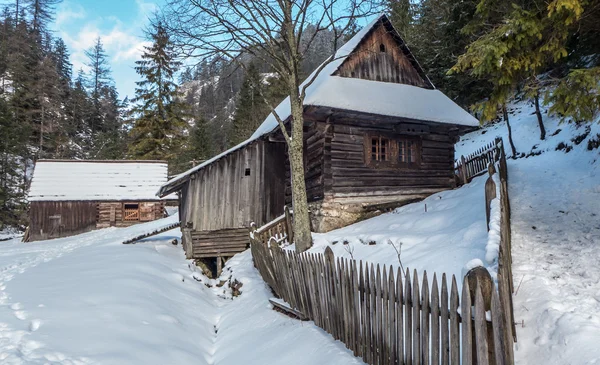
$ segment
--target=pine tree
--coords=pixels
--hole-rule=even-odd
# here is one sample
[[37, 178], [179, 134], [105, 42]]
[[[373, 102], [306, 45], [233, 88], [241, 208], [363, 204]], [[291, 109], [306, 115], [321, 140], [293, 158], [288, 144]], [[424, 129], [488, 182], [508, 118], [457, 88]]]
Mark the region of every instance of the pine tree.
[[250, 64], [247, 69], [246, 75], [239, 94], [239, 98], [236, 105], [236, 110], [234, 115], [230, 139], [232, 144], [235, 145], [249, 138], [270, 112], [262, 96], [267, 92], [261, 76], [255, 64]]
[[150, 36], [153, 42], [151, 46], [145, 48], [140, 60], [136, 62], [136, 71], [143, 79], [137, 83], [136, 98], [132, 101], [136, 104], [132, 111], [135, 118], [133, 127], [130, 132], [129, 156], [134, 158], [151, 159], [163, 159], [170, 160], [175, 158], [184, 135], [187, 124], [184, 119], [185, 115], [185, 106], [178, 93], [177, 85], [172, 81], [181, 63], [176, 60], [176, 55], [170, 37], [159, 22], [154, 28]]
[[95, 132], [101, 130], [104, 121], [101, 112], [101, 96], [103, 88], [107, 86], [112, 80], [110, 76], [111, 71], [109, 65], [108, 57], [104, 49], [101, 38], [99, 37], [95, 40], [95, 44], [85, 52], [89, 62], [86, 64], [90, 70], [89, 78], [87, 82], [88, 89], [90, 90], [90, 96], [93, 103], [94, 110], [90, 120], [90, 130], [93, 136]]
[[46, 31], [48, 25], [54, 18], [54, 11], [53, 7], [63, 0], [26, 0], [25, 6], [27, 10], [31, 17], [32, 30], [37, 33], [42, 33]]

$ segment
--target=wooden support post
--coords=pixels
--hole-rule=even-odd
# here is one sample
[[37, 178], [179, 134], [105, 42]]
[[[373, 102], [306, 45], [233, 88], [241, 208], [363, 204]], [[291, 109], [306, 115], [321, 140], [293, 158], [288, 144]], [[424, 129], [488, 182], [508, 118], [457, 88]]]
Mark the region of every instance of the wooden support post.
[[189, 228], [182, 228], [182, 245], [184, 249], [185, 253], [186, 259], [192, 259], [193, 257], [193, 244], [192, 240], [191, 229]]
[[492, 176], [495, 172], [495, 169], [493, 163], [488, 164], [488, 170], [489, 176], [486, 182], [485, 187], [485, 193], [486, 215], [486, 221], [488, 232], [489, 228], [491, 209], [491, 201], [497, 197], [496, 190], [496, 185], [494, 180]]
[[293, 225], [291, 216], [290, 211], [288, 206], [285, 206], [284, 211], [285, 215], [286, 227], [288, 238], [287, 238], [289, 243], [292, 244], [294, 236], [293, 231]]
[[[468, 271], [465, 277], [465, 282], [468, 282], [470, 302], [475, 304], [477, 297], [477, 290], [479, 290], [483, 301], [483, 306], [485, 311], [491, 311], [492, 299], [492, 293], [494, 290], [493, 282], [488, 270], [483, 267], [479, 266]], [[489, 365], [495, 365], [495, 358], [496, 360], [495, 349], [493, 343], [493, 327], [491, 322], [487, 322], [486, 328], [487, 334], [486, 343], [487, 359]], [[473, 337], [472, 342], [473, 360], [473, 364], [480, 363], [476, 361], [481, 358], [481, 354], [477, 355], [478, 351], [478, 347], [480, 347], [479, 351], [481, 351], [482, 335], [476, 338], [475, 331], [471, 331]], [[463, 325], [468, 322], [463, 321]], [[473, 322], [469, 321], [469, 322], [472, 326]]]
[[462, 154], [461, 157], [461, 167], [460, 172], [461, 170], [461, 175], [463, 186], [465, 183], [466, 185], [468, 181], [467, 180], [466, 161], [464, 156]]
[[216, 273], [216, 278], [220, 277], [220, 276], [222, 272], [222, 258], [221, 256], [217, 256], [216, 259], [217, 272]]

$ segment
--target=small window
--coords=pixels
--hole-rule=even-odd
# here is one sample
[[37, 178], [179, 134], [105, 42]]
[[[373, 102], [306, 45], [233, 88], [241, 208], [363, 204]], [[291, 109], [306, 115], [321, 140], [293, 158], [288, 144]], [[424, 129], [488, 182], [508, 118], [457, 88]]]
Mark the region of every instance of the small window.
[[245, 176], [250, 176], [251, 174], [251, 170], [250, 168], [246, 168], [245, 171]]
[[139, 204], [135, 203], [127, 203], [123, 204], [123, 221], [139, 221], [140, 219], [139, 208]]
[[401, 168], [403, 167], [416, 168], [420, 165], [421, 147], [421, 142], [418, 137], [406, 136], [399, 136], [396, 138], [378, 135], [367, 135], [365, 139], [365, 163], [369, 166], [377, 168]]
[[384, 44], [380, 44], [380, 51], [381, 53], [385, 53], [386, 52], [386, 48]]
[[371, 142], [371, 161], [392, 161], [391, 155], [391, 151], [390, 140], [386, 138], [380, 137], [372, 137]]
[[398, 162], [404, 164], [412, 164], [417, 163], [417, 158], [418, 154], [417, 145], [416, 141], [408, 139], [403, 139], [398, 142], [399, 148], [399, 156]]

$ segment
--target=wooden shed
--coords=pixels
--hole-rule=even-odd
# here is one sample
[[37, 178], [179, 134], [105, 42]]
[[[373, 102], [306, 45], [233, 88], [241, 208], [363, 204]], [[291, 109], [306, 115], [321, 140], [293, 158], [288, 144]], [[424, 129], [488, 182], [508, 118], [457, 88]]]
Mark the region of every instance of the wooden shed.
[[[477, 120], [434, 87], [387, 17], [382, 14], [336, 52], [333, 62], [327, 64], [308, 88], [304, 102], [304, 127], [306, 183], [313, 231], [321, 232], [345, 226], [374, 213], [420, 199], [439, 191], [455, 187], [454, 172], [454, 145], [460, 135], [477, 128], [479, 124]], [[178, 176], [161, 187], [159, 195], [164, 196], [175, 191], [181, 192], [180, 218], [184, 229], [184, 245], [188, 257], [207, 257], [230, 256], [246, 248], [247, 228], [252, 221], [259, 226], [282, 214], [284, 204], [291, 204], [290, 172], [286, 145], [275, 117], [271, 114], [248, 140]], [[290, 104], [287, 98], [275, 109], [281, 118], [290, 122]]]
[[34, 170], [28, 198], [30, 203], [29, 212], [30, 223], [29, 228], [29, 241], [41, 240], [69, 236], [100, 228], [115, 226], [123, 227], [164, 217], [164, 207], [167, 200], [177, 198], [169, 195], [163, 199], [156, 197], [156, 190], [167, 181], [167, 163], [162, 161], [94, 160], [37, 160]]

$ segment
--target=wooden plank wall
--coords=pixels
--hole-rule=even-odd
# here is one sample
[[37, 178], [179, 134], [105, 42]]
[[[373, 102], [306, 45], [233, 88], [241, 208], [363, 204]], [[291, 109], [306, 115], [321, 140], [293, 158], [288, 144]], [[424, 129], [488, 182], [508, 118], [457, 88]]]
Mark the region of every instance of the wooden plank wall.
[[[152, 202], [130, 201], [124, 202], [118, 201], [120, 202], [98, 202], [97, 205], [97, 213], [98, 211], [96, 229], [105, 228], [113, 226], [120, 227], [126, 227], [140, 223], [144, 223], [141, 221], [123, 221], [123, 204], [126, 203], [144, 204], [150, 204], [154, 206], [152, 207], [153, 213], [153, 220], [159, 219], [163, 217], [165, 202], [163, 201]], [[114, 224], [111, 224], [112, 215], [111, 211], [114, 211]]]
[[[96, 206], [96, 202], [89, 202], [85, 201], [73, 202], [34, 201], [30, 203], [30, 241], [40, 240], [70, 236], [95, 229], [97, 211]], [[59, 216], [61, 218], [50, 218]], [[54, 228], [58, 225], [58, 229]]]
[[333, 196], [348, 197], [373, 196], [381, 196], [397, 194], [426, 194], [454, 187], [454, 138], [450, 136], [448, 127], [443, 125], [427, 125], [426, 133], [417, 134], [421, 139], [422, 148], [421, 153], [421, 165], [417, 168], [402, 168], [398, 167], [380, 168], [368, 167], [365, 162], [365, 149], [364, 145], [366, 136], [370, 134], [383, 134], [393, 138], [399, 138], [407, 133], [398, 131], [397, 125], [373, 122], [372, 123], [340, 119], [335, 121], [331, 143], [331, 158], [332, 190], [325, 193]]
[[[188, 227], [197, 232], [210, 231], [217, 231], [225, 229], [249, 227], [251, 222], [261, 225], [280, 215], [285, 204], [285, 144], [267, 142], [259, 140], [214, 162], [191, 177], [183, 193], [182, 213], [181, 218], [184, 227]], [[246, 176], [246, 169], [249, 169], [250, 176]]]
[[[344, 77], [348, 77], [379, 81], [405, 84], [422, 87], [429, 87], [428, 82], [424, 81], [396, 41], [391, 35], [382, 23], [377, 28], [372, 31], [361, 43], [357, 49], [343, 63], [335, 74]], [[382, 52], [381, 46], [385, 51]]]
[[227, 229], [212, 231], [204, 231], [200, 232], [194, 231], [191, 232], [193, 258], [228, 257], [230, 257], [247, 249], [249, 244], [247, 228], [239, 228], [237, 229]]

